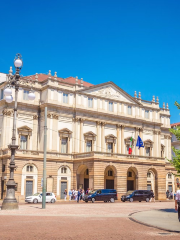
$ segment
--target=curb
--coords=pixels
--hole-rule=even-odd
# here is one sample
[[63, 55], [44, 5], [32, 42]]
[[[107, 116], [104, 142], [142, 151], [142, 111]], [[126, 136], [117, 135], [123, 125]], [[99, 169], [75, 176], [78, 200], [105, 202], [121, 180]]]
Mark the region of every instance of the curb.
[[[158, 229], [161, 230], [169, 232], [178, 233], [180, 233], [180, 231], [172, 230], [167, 229], [159, 227], [145, 223], [137, 220], [130, 216], [132, 216], [132, 215], [137, 213], [140, 212], [145, 212], [143, 211], [139, 211], [132, 213], [128, 215], [128, 218], [132, 221], [145, 226]], [[148, 209], [147, 211], [149, 211]]]

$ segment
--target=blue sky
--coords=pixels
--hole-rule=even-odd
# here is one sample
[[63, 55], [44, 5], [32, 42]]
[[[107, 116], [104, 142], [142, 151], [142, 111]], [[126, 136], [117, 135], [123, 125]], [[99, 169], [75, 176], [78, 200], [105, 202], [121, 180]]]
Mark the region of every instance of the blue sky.
[[15, 1], [1, 1], [0, 28], [0, 72], [8, 72], [9, 68], [13, 63], [14, 56], [18, 52], [22, 54], [24, 63], [22, 71], [22, 75], [29, 75], [37, 73], [47, 73], [50, 69], [53, 74], [56, 70], [59, 77], [77, 76], [91, 83], [95, 84], [108, 81], [112, 81], [133, 96], [135, 91], [141, 91], [142, 99], [151, 100], [153, 95], [159, 97], [161, 108], [164, 102], [169, 104], [171, 116], [171, 123], [180, 122], [180, 117], [179, 112], [174, 105], [175, 100], [180, 102], [180, 1], [176, 0], [172, 1], [162, 0], [141, 0], [128, 0], [124, 1], [118, 0], [90, 0], [38, 1]]

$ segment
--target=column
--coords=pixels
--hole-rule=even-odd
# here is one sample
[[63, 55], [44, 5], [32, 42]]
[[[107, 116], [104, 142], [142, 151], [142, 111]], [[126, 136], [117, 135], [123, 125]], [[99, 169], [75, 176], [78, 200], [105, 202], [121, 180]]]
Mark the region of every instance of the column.
[[[51, 114], [47, 114], [47, 150], [51, 150], [50, 139], [50, 134], [52, 130], [51, 129], [50, 123], [51, 119]], [[43, 132], [44, 134], [44, 129]], [[43, 141], [44, 143], [44, 138]], [[43, 145], [42, 148], [43, 150]]]
[[76, 153], [78, 153], [78, 138], [79, 140], [78, 133], [78, 124], [79, 118], [75, 118], [73, 119], [74, 125], [73, 140], [74, 144], [74, 148], [73, 152]]
[[157, 157], [161, 157], [161, 133], [159, 130], [158, 135], [158, 152]]
[[[143, 128], [140, 128], [140, 137], [142, 140], [143, 142]], [[141, 146], [140, 150], [140, 154], [138, 155], [143, 156], [143, 148]]]
[[27, 150], [30, 150], [30, 135], [28, 133], [27, 138]]
[[58, 133], [57, 135], [58, 127], [58, 115], [54, 114], [52, 116], [53, 120], [52, 118], [52, 151], [57, 151], [57, 141]]
[[122, 124], [121, 129], [121, 153], [124, 154], [124, 127]]
[[79, 152], [82, 153], [83, 151], [83, 141], [84, 143], [83, 139], [84, 141], [83, 136], [83, 119], [80, 119], [80, 139], [79, 148]]
[[117, 153], [120, 153], [121, 152], [121, 148], [120, 143], [121, 142], [120, 139], [120, 127], [122, 127], [118, 124], [116, 125], [117, 129]]
[[96, 151], [100, 151], [100, 126], [101, 122], [97, 121], [96, 123], [97, 129], [97, 133], [96, 146]]
[[59, 151], [61, 154], [61, 144], [62, 138], [62, 134], [60, 134], [59, 143]]
[[102, 122], [101, 127], [101, 152], [106, 152], [106, 149], [104, 144], [105, 142], [104, 129], [104, 127], [106, 123], [104, 122]]
[[32, 150], [36, 150], [34, 151], [38, 150], [38, 135], [39, 137], [38, 130], [38, 115], [34, 115], [33, 118], [33, 122], [32, 137]]
[[166, 135], [164, 135], [164, 141], [165, 145], [164, 143], [165, 147], [165, 155], [164, 153], [165, 157], [169, 158], [168, 157], [168, 136]]
[[135, 126], [135, 145], [134, 143], [135, 151], [135, 155], [139, 155], [139, 150], [137, 146], [136, 148], [136, 143], [138, 138], [139, 132], [139, 128], [136, 128]]
[[68, 146], [67, 153], [70, 153], [70, 137], [69, 135], [67, 140], [68, 142]]
[[157, 155], [158, 151], [157, 153], [157, 131], [153, 131], [153, 139], [154, 143], [153, 148], [153, 157], [157, 157], [158, 153]]
[[124, 113], [124, 103], [122, 103], [121, 106], [121, 112], [123, 116]]
[[172, 149], [171, 151], [171, 136], [169, 136], [168, 139], [168, 154], [167, 158], [170, 159], [172, 158], [171, 153]]

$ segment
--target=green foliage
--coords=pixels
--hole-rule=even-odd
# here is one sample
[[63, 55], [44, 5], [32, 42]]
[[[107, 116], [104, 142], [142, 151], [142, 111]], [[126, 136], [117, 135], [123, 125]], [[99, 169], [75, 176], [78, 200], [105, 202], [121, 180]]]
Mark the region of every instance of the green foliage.
[[[174, 167], [177, 171], [178, 175], [180, 175], [180, 150], [173, 147], [172, 146], [173, 153], [174, 151], [175, 157], [174, 155], [172, 160], [169, 160], [168, 158], [168, 160]], [[180, 140], [180, 126], [177, 126], [176, 129], [172, 129], [172, 127], [169, 131], [176, 136], [177, 140]], [[175, 105], [176, 105], [179, 110], [180, 108], [180, 104], [176, 102], [175, 101]]]

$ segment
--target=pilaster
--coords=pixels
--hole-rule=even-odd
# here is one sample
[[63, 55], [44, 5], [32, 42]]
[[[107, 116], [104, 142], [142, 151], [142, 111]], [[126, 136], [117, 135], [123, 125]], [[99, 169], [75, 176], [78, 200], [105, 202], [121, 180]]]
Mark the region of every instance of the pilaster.
[[121, 128], [121, 153], [124, 154], [124, 127], [126, 126], [122, 125]]

